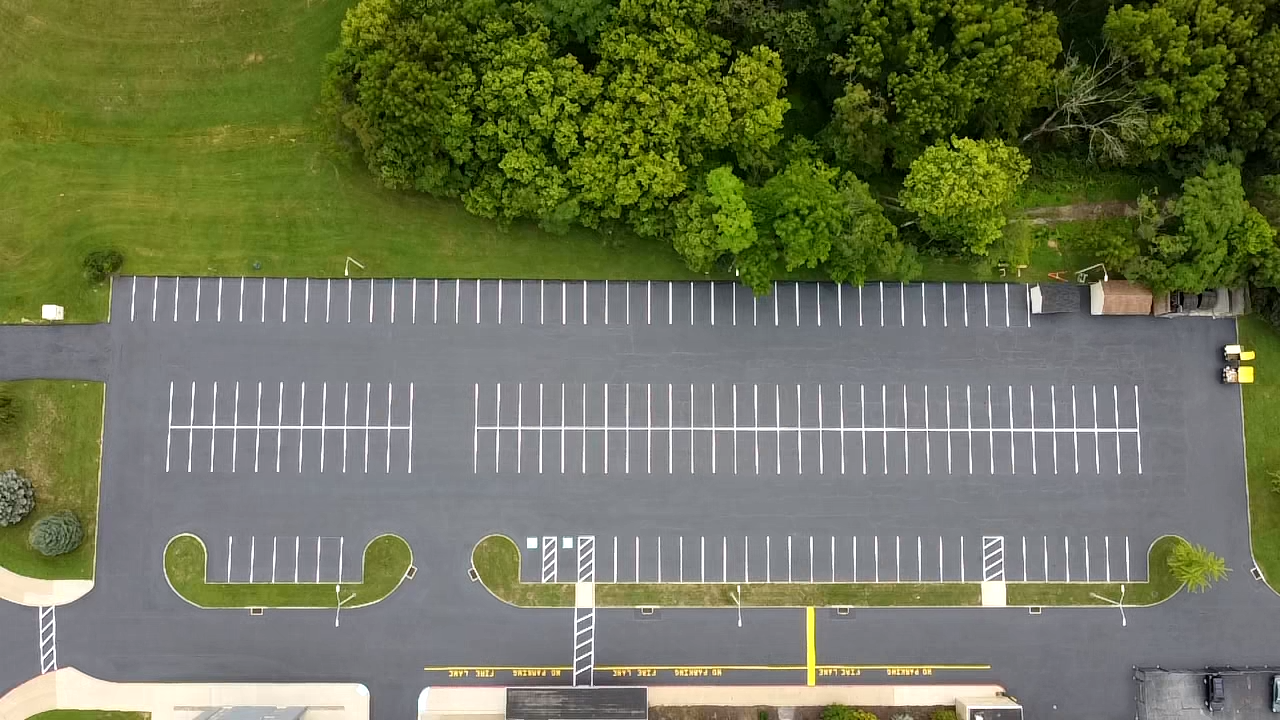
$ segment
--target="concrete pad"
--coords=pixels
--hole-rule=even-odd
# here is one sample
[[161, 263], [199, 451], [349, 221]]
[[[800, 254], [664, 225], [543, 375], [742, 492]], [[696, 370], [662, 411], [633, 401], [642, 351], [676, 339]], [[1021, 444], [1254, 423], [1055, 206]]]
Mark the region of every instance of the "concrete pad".
[[94, 586], [94, 580], [50, 580], [31, 578], [15, 573], [0, 566], [0, 598], [16, 604], [33, 607], [48, 607], [68, 604], [87, 594]]
[[1007, 583], [1003, 581], [985, 581], [981, 583], [981, 589], [982, 605], [985, 607], [1004, 607], [1008, 604], [1006, 598], [1007, 592]]
[[370, 703], [368, 690], [362, 685], [353, 683], [232, 683], [220, 684], [180, 683], [116, 683], [99, 680], [68, 667], [35, 678], [19, 686], [0, 698], [0, 720], [25, 720], [35, 714], [56, 709], [133, 711], [150, 713], [153, 720], [188, 720], [204, 709], [235, 705], [276, 706], [310, 706], [307, 716], [325, 720], [368, 720]]
[[588, 582], [579, 582], [575, 584], [575, 607], [580, 608], [591, 608], [595, 606], [594, 595], [594, 583]]
[[780, 686], [650, 686], [648, 695], [650, 706], [671, 705], [703, 705], [748, 707], [760, 705], [773, 706], [814, 706], [836, 704], [855, 706], [924, 706], [953, 704], [957, 697], [988, 696], [1004, 691], [1002, 687], [994, 685], [835, 685], [802, 686], [787, 685]]

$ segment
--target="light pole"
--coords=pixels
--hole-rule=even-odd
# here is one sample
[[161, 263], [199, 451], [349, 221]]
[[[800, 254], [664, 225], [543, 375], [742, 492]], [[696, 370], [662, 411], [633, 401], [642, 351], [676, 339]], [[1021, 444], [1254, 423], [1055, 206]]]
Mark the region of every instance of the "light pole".
[[731, 598], [733, 599], [737, 608], [737, 627], [742, 628], [742, 620], [741, 611], [742, 607], [741, 596], [741, 585], [736, 585], [737, 591], [736, 593], [730, 593]]
[[351, 594], [344, 599], [341, 596], [341, 584], [335, 584], [335, 595], [337, 602], [335, 617], [335, 627], [340, 627], [340, 612], [343, 605], [347, 602], [355, 597], [355, 593]]
[[1123, 601], [1125, 593], [1125, 584], [1120, 584], [1120, 599], [1118, 602], [1094, 593], [1090, 593], [1091, 596], [1106, 603], [1119, 608], [1122, 619], [1122, 627], [1127, 627], [1127, 619], [1124, 610]]

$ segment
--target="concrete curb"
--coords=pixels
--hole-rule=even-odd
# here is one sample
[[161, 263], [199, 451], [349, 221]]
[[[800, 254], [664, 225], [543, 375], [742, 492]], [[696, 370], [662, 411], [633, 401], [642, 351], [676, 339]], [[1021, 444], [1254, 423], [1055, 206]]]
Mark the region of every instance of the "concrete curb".
[[26, 577], [0, 567], [0, 598], [16, 604], [32, 607], [44, 607], [66, 605], [84, 596], [94, 588], [93, 579], [53, 580]]
[[[302, 610], [331, 609], [332, 605], [318, 606], [282, 606], [278, 605], [208, 606], [197, 604], [178, 591], [169, 577], [167, 565], [162, 569], [166, 583], [174, 594], [193, 607], [208, 610], [253, 610], [257, 609], [286, 610]], [[180, 538], [189, 537], [198, 542], [205, 553], [204, 583], [216, 585], [221, 583], [211, 583], [208, 579], [208, 547], [199, 536], [189, 532], [183, 532], [173, 537], [166, 543], [165, 550], [166, 555], [171, 544]], [[408, 568], [388, 593], [375, 599], [351, 605], [343, 605], [345, 609], [357, 609], [371, 606], [383, 601], [398, 590], [408, 577]], [[383, 533], [368, 541], [361, 555], [363, 576], [363, 559], [370, 546], [379, 539], [386, 537], [393, 537], [402, 541], [409, 550], [409, 568], [413, 568], [413, 551], [407, 540], [395, 533]], [[300, 583], [305, 586], [311, 584], [329, 586], [337, 583]]]
[[174, 720], [191, 717], [191, 708], [214, 708], [232, 705], [311, 706], [306, 716], [324, 720], [369, 720], [370, 694], [364, 685], [356, 683], [238, 683], [216, 684], [182, 683], [116, 683], [99, 680], [70, 667], [65, 667], [54, 672], [38, 676], [0, 696], [0, 720], [25, 720], [36, 714], [50, 710], [113, 710], [151, 713], [152, 720]]

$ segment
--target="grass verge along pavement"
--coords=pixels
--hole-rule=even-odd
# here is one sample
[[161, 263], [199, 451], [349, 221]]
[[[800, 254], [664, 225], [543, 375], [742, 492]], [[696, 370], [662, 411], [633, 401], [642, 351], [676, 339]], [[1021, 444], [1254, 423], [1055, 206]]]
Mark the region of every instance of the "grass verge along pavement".
[[132, 712], [121, 710], [47, 710], [40, 714], [31, 716], [26, 720], [151, 720], [151, 712]]
[[[885, 583], [742, 583], [742, 606], [753, 607], [851, 606], [860, 607], [945, 607], [982, 605], [980, 583]], [[514, 540], [501, 535], [491, 535], [481, 540], [473, 551], [473, 564], [484, 586], [500, 600], [522, 607], [571, 607], [574, 601], [574, 583], [527, 583], [519, 581], [520, 551]], [[596, 607], [734, 607], [737, 584], [719, 583], [598, 583], [594, 584]], [[1027, 583], [1011, 582], [1007, 584], [1008, 605], [1075, 606], [1105, 606], [1110, 604], [1093, 596], [1119, 598], [1119, 583]], [[1182, 539], [1170, 535], [1157, 540], [1149, 551], [1149, 582], [1127, 584], [1125, 602], [1127, 606], [1151, 605], [1169, 598], [1181, 587], [1168, 570], [1168, 556]]]
[[[196, 535], [182, 534], [171, 539], [165, 550], [165, 572], [167, 580], [178, 595], [193, 605], [204, 608], [333, 608], [337, 606], [338, 594], [333, 583], [230, 583], [206, 582], [207, 552], [203, 543]], [[362, 583], [341, 583], [342, 606], [349, 609], [373, 604], [383, 599], [399, 587], [412, 563], [412, 552], [406, 541], [397, 535], [384, 534], [371, 541], [364, 551]]]
[[[43, 579], [92, 579], [94, 575], [104, 384], [97, 382], [61, 380], [24, 380], [0, 383], [0, 391], [13, 397], [19, 413], [15, 427], [0, 436], [0, 470], [13, 468], [32, 481], [36, 494], [35, 508], [20, 524], [0, 529], [0, 566], [20, 575]], [[29, 547], [27, 540], [31, 527], [37, 519], [63, 509], [73, 511], [80, 520], [84, 530], [84, 540], [77, 549], [64, 555], [47, 557]]]
[[1256, 350], [1257, 383], [1243, 386], [1244, 420], [1250, 527], [1253, 556], [1265, 579], [1275, 589], [1280, 588], [1280, 494], [1273, 489], [1272, 472], [1280, 471], [1280, 382], [1271, 382], [1280, 377], [1280, 334], [1259, 317], [1248, 316], [1238, 319], [1239, 340], [1246, 348]]

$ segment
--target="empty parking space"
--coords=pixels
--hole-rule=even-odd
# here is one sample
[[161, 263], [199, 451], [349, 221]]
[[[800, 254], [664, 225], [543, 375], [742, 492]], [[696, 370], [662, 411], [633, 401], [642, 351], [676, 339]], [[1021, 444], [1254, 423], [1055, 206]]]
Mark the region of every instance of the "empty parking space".
[[295, 583], [360, 582], [363, 575], [358, 549], [348, 552], [343, 536], [318, 536], [230, 535], [206, 543], [208, 558], [206, 577], [207, 582], [253, 583]]
[[1141, 395], [1138, 386], [848, 385], [506, 383], [473, 387], [473, 472], [600, 474], [620, 473], [837, 474], [1138, 474], [1142, 473]]
[[[594, 560], [595, 575], [598, 582], [637, 583], [657, 582], [688, 583], [971, 582], [990, 580], [1037, 582], [1145, 582], [1147, 542], [1136, 546], [1127, 535], [956, 535], [886, 534], [847, 536], [793, 534], [721, 535], [595, 535]], [[524, 544], [522, 579], [528, 582], [572, 582], [577, 560], [574, 535], [530, 535]]]
[[308, 473], [345, 472], [412, 473], [414, 385], [362, 382], [171, 381], [168, 390], [168, 422], [165, 435], [165, 472], [210, 473], [285, 472]]
[[265, 324], [314, 323], [335, 324], [549, 326], [653, 326], [789, 328], [1030, 328], [1029, 285], [995, 283], [871, 283], [861, 287], [828, 283], [777, 282], [768, 295], [757, 297], [739, 284], [730, 282], [602, 281], [223, 277], [197, 278], [132, 276], [120, 279], [117, 311], [131, 322], [182, 324], [238, 323]]

